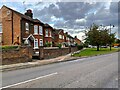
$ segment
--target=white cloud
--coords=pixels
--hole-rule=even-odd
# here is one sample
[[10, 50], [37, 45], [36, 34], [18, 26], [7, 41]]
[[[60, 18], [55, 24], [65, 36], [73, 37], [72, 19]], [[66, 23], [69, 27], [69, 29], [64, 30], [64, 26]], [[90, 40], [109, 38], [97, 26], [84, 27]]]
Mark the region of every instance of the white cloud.
[[85, 24], [86, 20], [87, 19], [83, 18], [81, 19], [76, 19], [76, 23], [80, 23], [84, 22]]

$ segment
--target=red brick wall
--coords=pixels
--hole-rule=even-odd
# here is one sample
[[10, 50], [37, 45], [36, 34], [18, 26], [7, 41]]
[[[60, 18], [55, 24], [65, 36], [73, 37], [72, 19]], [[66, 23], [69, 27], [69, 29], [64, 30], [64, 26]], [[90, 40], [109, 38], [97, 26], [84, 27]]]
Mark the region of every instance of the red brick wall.
[[2, 59], [0, 59], [1, 60], [3, 61], [1, 61], [0, 62], [2, 62], [3, 65], [8, 64], [22, 63], [30, 61], [32, 61], [33, 49], [30, 47], [25, 47], [23, 46], [18, 49], [4, 50], [2, 50], [2, 55], [1, 53]]
[[40, 49], [40, 53], [39, 58], [42, 59], [40, 58], [44, 59], [42, 58], [46, 59], [53, 58], [64, 55], [69, 54], [67, 53], [78, 51], [78, 48], [76, 47], [69, 47], [58, 49], [60, 48], [45, 48], [41, 47]]
[[[20, 29], [20, 18], [17, 14], [13, 12], [13, 31], [14, 29], [13, 33], [14, 31], [13, 36], [13, 44], [12, 41], [12, 11], [8, 9], [5, 7], [3, 7], [2, 10], [2, 22], [3, 36], [3, 45], [13, 45], [15, 41], [16, 42], [17, 41], [17, 37], [21, 38], [21, 36], [20, 32], [21, 34]], [[6, 13], [10, 12], [9, 15]]]
[[81, 41], [78, 39], [76, 38], [74, 39], [75, 43], [80, 44], [81, 44]]

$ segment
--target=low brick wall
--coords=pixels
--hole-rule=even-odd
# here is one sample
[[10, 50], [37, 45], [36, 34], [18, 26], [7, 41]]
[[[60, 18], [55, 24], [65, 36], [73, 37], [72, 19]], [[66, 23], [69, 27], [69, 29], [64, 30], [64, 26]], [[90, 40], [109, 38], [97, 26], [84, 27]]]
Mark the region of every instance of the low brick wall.
[[9, 64], [22, 63], [32, 61], [33, 50], [32, 47], [22, 46], [20, 47], [18, 48], [20, 49], [3, 50], [2, 51], [2, 56], [1, 54], [2, 58], [2, 62], [1, 60], [2, 64], [2, 65]]
[[69, 47], [58, 49], [60, 48], [46, 48], [40, 47], [39, 52], [39, 59], [48, 59], [53, 58], [64, 55], [68, 54], [72, 52], [78, 51], [77, 47]]

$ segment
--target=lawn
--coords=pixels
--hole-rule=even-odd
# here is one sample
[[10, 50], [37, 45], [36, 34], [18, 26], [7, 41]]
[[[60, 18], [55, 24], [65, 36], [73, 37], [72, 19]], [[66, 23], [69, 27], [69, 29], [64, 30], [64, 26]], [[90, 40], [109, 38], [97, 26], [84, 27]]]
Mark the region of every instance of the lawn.
[[88, 48], [84, 50], [83, 50], [79, 53], [73, 54], [72, 56], [80, 57], [85, 56], [93, 56], [102, 54], [106, 54], [118, 51], [118, 48], [112, 48], [111, 52], [109, 48], [100, 48], [100, 51], [97, 51], [96, 48]]

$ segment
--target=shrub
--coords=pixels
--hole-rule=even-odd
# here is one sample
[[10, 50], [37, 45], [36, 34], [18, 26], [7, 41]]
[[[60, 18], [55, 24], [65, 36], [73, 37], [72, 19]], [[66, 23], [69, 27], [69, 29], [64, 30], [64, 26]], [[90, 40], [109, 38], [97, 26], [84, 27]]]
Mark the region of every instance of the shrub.
[[56, 45], [60, 48], [58, 49], [61, 49], [62, 45], [63, 44], [60, 44]]
[[49, 42], [47, 44], [46, 42], [44, 46], [47, 47], [49, 47], [53, 44]]
[[5, 50], [15, 49], [19, 47], [17, 46], [0, 46], [0, 49]]
[[83, 45], [77, 45], [78, 50], [79, 50], [83, 49]]

